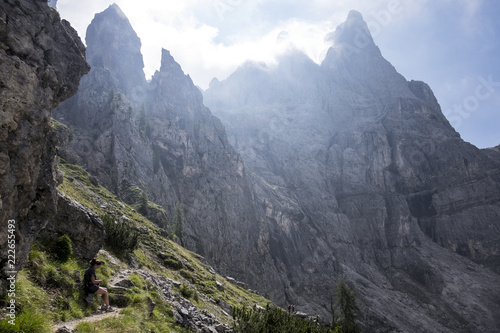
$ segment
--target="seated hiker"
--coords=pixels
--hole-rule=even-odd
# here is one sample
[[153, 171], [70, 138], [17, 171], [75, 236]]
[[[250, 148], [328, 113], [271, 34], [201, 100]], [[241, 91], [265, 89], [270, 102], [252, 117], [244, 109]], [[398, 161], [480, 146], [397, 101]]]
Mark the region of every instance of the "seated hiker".
[[108, 311], [114, 311], [109, 304], [109, 299], [107, 289], [99, 286], [104, 282], [96, 279], [95, 270], [99, 268], [104, 262], [100, 261], [94, 257], [90, 262], [90, 267], [87, 268], [84, 275], [84, 283], [86, 290], [88, 294], [87, 300], [89, 303], [93, 301], [92, 300], [94, 294], [102, 294], [102, 305], [101, 309]]

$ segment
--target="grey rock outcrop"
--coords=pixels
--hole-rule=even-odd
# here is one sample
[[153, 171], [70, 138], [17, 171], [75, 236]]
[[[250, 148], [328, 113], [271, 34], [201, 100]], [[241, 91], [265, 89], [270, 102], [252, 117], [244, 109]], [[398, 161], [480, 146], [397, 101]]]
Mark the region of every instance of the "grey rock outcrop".
[[[55, 213], [57, 197], [56, 187], [57, 171], [55, 159], [55, 136], [50, 125], [51, 110], [76, 92], [80, 77], [89, 71], [84, 56], [84, 47], [75, 31], [66, 20], [61, 20], [58, 13], [44, 2], [31, 0], [18, 1], [1, 1], [0, 6], [0, 183], [0, 248], [7, 258], [7, 220], [16, 220], [16, 270], [20, 270], [25, 263], [33, 241], [38, 233]], [[2, 260], [2, 268], [7, 261]]]
[[500, 294], [494, 287], [500, 280], [499, 276], [479, 263], [497, 271], [500, 236], [500, 166], [494, 150], [487, 154], [462, 140], [446, 120], [430, 88], [423, 82], [407, 81], [382, 56], [360, 14], [352, 11], [346, 21], [330, 37], [334, 44], [319, 67], [299, 51], [285, 55], [276, 68], [265, 68], [259, 64], [244, 64], [224, 82], [214, 81], [205, 94], [205, 102], [225, 125], [231, 142], [242, 157], [252, 181], [259, 220], [259, 237], [255, 250], [265, 259], [266, 265], [253, 267], [254, 273], [266, 278], [257, 281], [252, 274], [245, 280], [282, 305], [293, 303], [308, 313], [319, 313], [324, 318], [332, 318], [328, 310], [336, 280], [342, 278], [351, 282], [358, 292], [363, 327], [370, 330], [412, 332], [420, 331], [463, 332], [477, 331], [494, 332], [500, 328], [498, 302]]
[[94, 257], [102, 246], [106, 235], [103, 223], [97, 215], [91, 210], [83, 206], [60, 191], [58, 191], [57, 215], [51, 218], [45, 228], [38, 234], [38, 238], [55, 240], [64, 234], [68, 235], [71, 240], [74, 253], [78, 257], [89, 260]]
[[[227, 325], [220, 323], [218, 318], [206, 310], [199, 309], [189, 300], [184, 298], [178, 294], [174, 293], [175, 282], [164, 276], [157, 276], [145, 271], [138, 271], [138, 273], [144, 277], [144, 279], [156, 287], [161, 294], [161, 298], [170, 304], [171, 304], [174, 317], [177, 323], [192, 331], [201, 332], [208, 332], [213, 333], [217, 332], [224, 333], [231, 333], [232, 331]], [[205, 302], [209, 302], [208, 297], [200, 293], [200, 297], [205, 298]]]

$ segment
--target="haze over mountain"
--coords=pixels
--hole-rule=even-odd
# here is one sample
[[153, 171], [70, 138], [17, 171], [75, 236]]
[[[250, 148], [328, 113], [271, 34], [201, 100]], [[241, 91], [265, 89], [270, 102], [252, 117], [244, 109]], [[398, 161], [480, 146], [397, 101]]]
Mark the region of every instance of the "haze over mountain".
[[[332, 35], [334, 45], [319, 66], [298, 51], [284, 56], [275, 68], [247, 62], [223, 82], [214, 80], [205, 94], [205, 102], [226, 126], [230, 141], [241, 155], [253, 180], [257, 206], [265, 207], [266, 220], [274, 222], [275, 230], [268, 238], [274, 263], [284, 268], [281, 278], [287, 301], [307, 304], [316, 310], [319, 304], [327, 309], [331, 277], [344, 276], [355, 284], [363, 301], [366, 324], [376, 317], [386, 325], [409, 331], [475, 331], [468, 324], [487, 314], [465, 315], [464, 304], [486, 301], [486, 296], [478, 298], [469, 293], [472, 280], [484, 291], [494, 286], [483, 277], [499, 278], [485, 270], [468, 267], [467, 261], [452, 254], [457, 253], [475, 261], [489, 264], [498, 271], [499, 219], [499, 164], [487, 156], [497, 156], [494, 150], [482, 151], [463, 141], [446, 120], [430, 88], [423, 82], [407, 81], [384, 59], [376, 46], [360, 13], [352, 11], [346, 21]], [[497, 312], [492, 304], [484, 307]], [[499, 296], [490, 295], [493, 303]]]
[[184, 229], [186, 246], [209, 258], [224, 272], [229, 265], [232, 272], [239, 271], [235, 276], [240, 277], [249, 259], [245, 258], [254, 242], [251, 238], [255, 216], [252, 208], [250, 191], [241, 159], [228, 142], [222, 124], [202, 103], [202, 96], [189, 77], [185, 75], [167, 50], [162, 50], [162, 64], [149, 83], [144, 78], [140, 42], [126, 17], [116, 4], [97, 15], [87, 30], [87, 59], [92, 67], [90, 73], [82, 79], [78, 93], [54, 111], [55, 118], [75, 129], [75, 140], [66, 142], [67, 148], [60, 152], [61, 156], [70, 162], [80, 164], [97, 177], [101, 183], [114, 192], [127, 203], [135, 204], [145, 195], [158, 206], [149, 207], [147, 216], [164, 228], [172, 221], [176, 205], [182, 204], [187, 222]]
[[[332, 31], [344, 20], [351, 8], [361, 12], [383, 54], [405, 77], [424, 81], [429, 84], [438, 99], [444, 114], [464, 139], [481, 148], [496, 146], [500, 140], [497, 126], [500, 118], [497, 111], [500, 104], [500, 67], [498, 63], [500, 23], [497, 18], [500, 11], [500, 4], [496, 1], [436, 1], [387, 0], [313, 1], [300, 0], [291, 2], [259, 1], [192, 0], [183, 2], [116, 0], [127, 15], [142, 41], [146, 75], [148, 80], [160, 65], [160, 48], [167, 47], [197, 85], [206, 90], [213, 76], [224, 80], [245, 60], [264, 61], [269, 64], [290, 45], [295, 45], [318, 64], [323, 60], [331, 43], [324, 38], [327, 31]], [[87, 27], [96, 12], [103, 11], [113, 0], [66, 0], [57, 4], [61, 16], [69, 20], [83, 39]], [[483, 80], [492, 81], [491, 89], [476, 98], [476, 88], [484, 89]]]
[[[500, 329], [499, 251], [500, 237], [500, 153], [498, 149], [481, 150], [463, 141], [444, 116], [431, 90], [424, 82], [408, 81], [381, 55], [360, 12], [353, 11], [331, 36], [333, 44], [320, 66], [298, 50], [284, 55], [275, 67], [246, 62], [225, 81], [213, 81], [204, 96], [167, 50], [162, 50], [161, 67], [148, 83], [144, 76], [140, 40], [121, 9], [114, 4], [96, 16], [87, 31], [87, 60], [92, 70], [81, 79], [78, 92], [54, 110], [54, 117], [74, 130], [74, 137], [59, 137], [58, 154], [68, 162], [81, 165], [123, 201], [137, 206], [147, 197], [145, 215], [160, 226], [169, 227], [176, 205], [181, 204], [185, 218], [183, 245], [200, 254], [220, 272], [244, 281], [252, 288], [270, 296], [279, 305], [295, 304], [297, 309], [330, 321], [330, 308], [337, 280], [342, 279], [357, 291], [360, 324], [365, 331], [396, 332], [494, 332]], [[75, 91], [76, 82], [87, 69], [82, 59], [82, 45], [64, 22], [57, 32], [51, 31], [56, 54], [65, 60], [53, 68], [49, 51], [35, 62], [11, 39], [9, 45], [22, 61], [19, 66], [43, 64], [55, 82], [45, 89], [36, 76], [45, 73], [31, 69], [30, 91], [46, 91], [41, 101], [33, 100], [33, 108], [43, 108], [42, 122], [23, 114], [25, 132], [34, 124], [30, 140], [7, 139], [13, 163], [28, 163], [25, 156], [37, 153], [25, 148], [36, 142], [43, 169], [7, 169], [2, 178], [23, 180], [1, 189], [4, 207], [13, 207], [20, 189], [28, 193], [18, 214], [25, 219], [20, 232], [26, 241], [19, 256], [26, 259], [33, 238], [55, 212], [49, 213], [56, 196], [55, 140], [42, 140], [48, 129], [48, 110]], [[72, 48], [64, 51], [58, 38], [75, 41]], [[16, 101], [11, 88], [9, 97], [1, 101]], [[10, 59], [5, 47], [0, 56]]]

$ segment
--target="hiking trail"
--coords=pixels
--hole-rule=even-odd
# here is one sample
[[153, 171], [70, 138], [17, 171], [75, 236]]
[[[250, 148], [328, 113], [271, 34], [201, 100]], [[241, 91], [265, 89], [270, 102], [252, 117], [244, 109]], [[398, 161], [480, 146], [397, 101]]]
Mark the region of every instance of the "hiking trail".
[[[121, 309], [114, 307], [115, 311], [111, 312], [107, 312], [98, 310], [90, 315], [79, 319], [73, 320], [66, 322], [60, 322], [52, 326], [53, 332], [56, 332], [64, 328], [68, 329], [68, 331], [72, 331], [75, 327], [81, 323], [85, 322], [89, 322], [91, 323], [100, 321], [107, 318], [120, 316], [120, 311]], [[132, 273], [130, 270], [126, 270], [116, 275], [111, 277], [107, 285], [108, 289], [115, 287], [115, 283], [128, 278]], [[99, 301], [101, 298], [101, 296], [93, 296], [95, 297], [99, 297]]]

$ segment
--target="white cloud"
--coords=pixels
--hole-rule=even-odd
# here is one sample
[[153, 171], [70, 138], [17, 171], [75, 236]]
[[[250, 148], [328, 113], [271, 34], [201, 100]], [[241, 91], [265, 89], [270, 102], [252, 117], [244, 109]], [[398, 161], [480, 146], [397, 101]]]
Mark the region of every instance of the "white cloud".
[[[403, 0], [378, 0], [330, 1], [324, 0], [283, 2], [263, 0], [254, 1], [246, 0], [185, 0], [181, 1], [149, 0], [140, 1], [132, 0], [60, 0], [57, 6], [62, 16], [70, 21], [82, 38], [95, 13], [101, 12], [114, 2], [124, 11], [141, 40], [147, 78], [160, 66], [161, 47], [168, 49], [195, 83], [206, 89], [212, 77], [224, 78], [240, 64], [247, 60], [273, 62], [276, 56], [292, 45], [303, 51], [316, 62], [320, 62], [326, 53], [327, 45], [324, 40], [325, 35], [335, 29], [346, 17], [350, 9], [361, 10], [371, 27], [379, 32], [394, 20], [401, 18], [392, 13], [392, 8], [398, 8], [398, 14], [416, 6], [415, 1]], [[283, 31], [288, 32], [288, 41], [277, 43], [277, 36]]]
[[[458, 78], [466, 76], [476, 77], [485, 73], [466, 72], [472, 63], [482, 63], [477, 54], [478, 49], [492, 53], [498, 48], [494, 11], [484, 12], [485, 0], [453, 0], [307, 0], [147, 0], [58, 0], [58, 8], [62, 17], [68, 19], [82, 37], [95, 14], [104, 10], [115, 1], [127, 16], [142, 42], [146, 77], [151, 76], [160, 66], [161, 47], [168, 49], [186, 73], [191, 76], [195, 84], [205, 89], [213, 77], [224, 79], [246, 60], [252, 60], [273, 63], [278, 55], [292, 47], [300, 49], [316, 62], [321, 62], [328, 46], [323, 38], [344, 21], [351, 8], [360, 11], [371, 29], [376, 43], [400, 71], [410, 79], [421, 79], [430, 83], [443, 106], [453, 104], [457, 99], [457, 91], [462, 91]], [[453, 45], [466, 45], [466, 41], [471, 48], [468, 55], [455, 56]], [[458, 22], [459, 28], [448, 32], [447, 27]], [[481, 67], [492, 68], [497, 68], [496, 63], [486, 63]], [[441, 66], [439, 60], [444, 57], [446, 66]]]
[[[246, 3], [241, 0], [214, 0], [209, 6], [198, 0], [192, 0], [180, 2], [154, 0], [144, 1], [117, 0], [116, 2], [127, 16], [141, 40], [145, 66], [145, 74], [149, 78], [160, 65], [161, 47], [170, 50], [176, 61], [180, 63], [186, 73], [191, 75], [195, 83], [205, 89], [213, 77], [225, 78], [242, 63], [247, 60], [260, 61], [270, 63], [292, 45], [308, 54], [313, 60], [319, 62], [326, 52], [325, 35], [334, 28], [329, 21], [310, 23], [297, 19], [292, 19], [271, 24], [266, 31], [252, 36], [227, 34], [226, 38], [221, 38], [220, 30], [214, 25], [219, 25], [226, 30], [229, 21], [238, 21], [246, 13], [241, 11], [250, 9], [256, 15], [258, 2], [250, 2]], [[58, 5], [61, 15], [69, 20], [83, 38], [87, 27], [96, 12], [104, 11], [113, 1], [91, 0], [84, 2], [73, 0], [61, 0]], [[196, 13], [207, 9], [212, 10], [207, 21], [213, 21], [213, 25], [201, 22]], [[278, 42], [278, 35], [283, 31], [288, 32], [289, 40]], [[250, 4], [250, 8], [244, 7]]]

